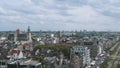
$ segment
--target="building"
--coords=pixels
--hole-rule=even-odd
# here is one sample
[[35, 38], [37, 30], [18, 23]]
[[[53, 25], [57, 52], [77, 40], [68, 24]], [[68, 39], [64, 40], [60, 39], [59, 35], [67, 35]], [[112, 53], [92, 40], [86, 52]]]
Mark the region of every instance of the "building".
[[99, 48], [97, 42], [97, 40], [90, 39], [86, 39], [88, 40], [84, 40], [82, 43], [82, 46], [88, 47], [89, 50], [90, 48], [90, 58], [94, 60], [98, 54]]
[[27, 34], [17, 34], [17, 41], [27, 41], [28, 39], [27, 38]]
[[28, 41], [31, 42], [32, 42], [32, 37], [31, 33], [30, 26], [28, 26], [27, 35]]
[[8, 62], [7, 67], [8, 68], [43, 68], [41, 64], [42, 63], [40, 63], [36, 61], [34, 61], [30, 59], [31, 60], [24, 61], [26, 60], [20, 60], [12, 62]]
[[20, 29], [17, 29], [15, 33], [13, 34], [9, 34], [8, 36], [8, 40], [15, 41], [13, 42], [20, 41], [25, 41], [32, 42], [32, 37], [30, 27], [28, 25], [28, 28], [27, 33], [22, 33]]
[[71, 60], [70, 64], [70, 68], [80, 68], [80, 60], [79, 56], [75, 55], [77, 54], [73, 54], [72, 53], [71, 57], [70, 61]]
[[14, 34], [9, 34], [8, 36], [8, 40], [13, 41], [14, 41]]
[[[85, 67], [90, 65], [91, 58], [90, 57], [90, 49], [87, 48], [89, 47], [78, 46], [74, 46], [71, 50], [71, 57], [70, 57], [71, 59], [73, 54], [74, 54], [78, 56], [80, 60], [80, 67]], [[72, 62], [72, 61], [71, 60], [71, 62]]]
[[17, 29], [16, 32], [16, 34], [21, 34], [22, 33], [20, 29]]

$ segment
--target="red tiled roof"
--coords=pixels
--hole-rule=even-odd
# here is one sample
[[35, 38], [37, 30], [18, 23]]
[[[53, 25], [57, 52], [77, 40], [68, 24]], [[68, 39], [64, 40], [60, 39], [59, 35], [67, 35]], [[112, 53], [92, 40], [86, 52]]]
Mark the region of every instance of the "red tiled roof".
[[8, 55], [19, 54], [20, 52], [20, 50], [13, 50], [9, 52], [8, 51]]

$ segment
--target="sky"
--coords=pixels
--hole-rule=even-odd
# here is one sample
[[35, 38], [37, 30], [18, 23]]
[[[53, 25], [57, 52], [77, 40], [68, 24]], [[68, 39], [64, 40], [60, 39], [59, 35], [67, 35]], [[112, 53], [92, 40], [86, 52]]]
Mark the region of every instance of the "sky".
[[30, 26], [32, 31], [47, 30], [67, 30], [71, 31], [72, 30], [80, 30], [99, 31], [120, 31], [120, 0], [0, 0], [0, 31], [6, 31], [19, 29], [23, 30], [27, 30], [27, 27]]

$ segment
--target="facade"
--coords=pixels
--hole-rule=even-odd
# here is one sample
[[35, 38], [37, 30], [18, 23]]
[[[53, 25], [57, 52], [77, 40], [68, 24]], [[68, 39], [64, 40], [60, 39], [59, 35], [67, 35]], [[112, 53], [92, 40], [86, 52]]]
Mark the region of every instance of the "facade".
[[32, 37], [29, 25], [28, 28], [27, 33], [23, 33], [19, 30], [21, 29], [17, 29], [15, 33], [13, 34], [9, 34], [8, 36], [8, 40], [15, 41], [13, 42], [20, 41], [25, 41], [32, 42]]
[[8, 36], [8, 40], [14, 41], [14, 34], [9, 34]]
[[93, 40], [84, 40], [82, 46], [88, 47], [89, 50], [90, 48], [90, 58], [94, 60], [95, 58], [98, 54], [99, 48], [97, 42]]
[[[80, 60], [80, 65], [81, 67], [85, 67], [88, 66], [90, 64], [91, 58], [90, 58], [90, 50], [87, 47], [83, 47], [83, 46], [75, 46], [71, 49], [71, 56], [72, 56], [72, 54], [74, 54], [77, 55], [79, 57], [79, 59], [82, 59]], [[72, 58], [72, 57], [71, 58]]]
[[32, 42], [32, 38], [30, 37], [32, 37], [31, 33], [30, 26], [28, 26], [27, 35], [28, 41], [31, 42]]
[[80, 68], [80, 60], [79, 56], [78, 56], [74, 54], [72, 54], [71, 57], [70, 68]]
[[10, 62], [7, 64], [7, 68], [43, 68], [41, 64], [42, 63], [40, 63], [36, 61], [28, 60], [29, 61], [20, 60], [18, 61]]
[[17, 41], [27, 41], [28, 39], [27, 40], [27, 35], [25, 34], [18, 34], [17, 37]]

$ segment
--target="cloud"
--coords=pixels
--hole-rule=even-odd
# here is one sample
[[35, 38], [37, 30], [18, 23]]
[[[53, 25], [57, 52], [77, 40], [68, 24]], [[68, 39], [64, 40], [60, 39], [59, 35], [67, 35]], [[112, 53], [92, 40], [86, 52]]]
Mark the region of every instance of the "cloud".
[[120, 11], [119, 13], [120, 9], [120, 0], [98, 0], [100, 1], [96, 0], [88, 0], [88, 4], [93, 7], [94, 7], [94, 9], [98, 11], [99, 12], [100, 12], [105, 15], [118, 18], [119, 16], [120, 18]]
[[[0, 0], [0, 23], [2, 23], [0, 26], [5, 26], [7, 25], [3, 23], [6, 23], [10, 25], [8, 26], [12, 26], [11, 28], [12, 30], [17, 28], [20, 27], [24, 27], [21, 29], [25, 29], [28, 25], [34, 30], [41, 30], [39, 29], [48, 30], [84, 30], [82, 29], [91, 30], [114, 30], [119, 29], [118, 25], [120, 25], [120, 19], [119, 21], [120, 15], [120, 4], [119, 6], [120, 1], [118, 0], [21, 0], [23, 1], [15, 0], [9, 0], [11, 1], [5, 0]], [[1, 29], [5, 30], [9, 30], [6, 28], [1, 28]], [[114, 27], [113, 25], [114, 23]]]

